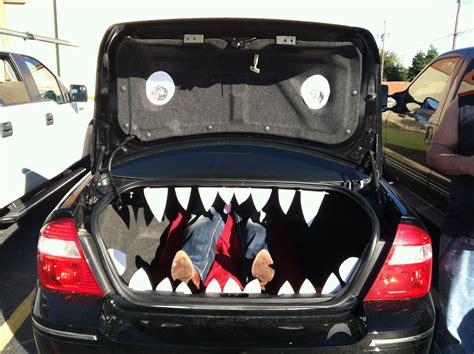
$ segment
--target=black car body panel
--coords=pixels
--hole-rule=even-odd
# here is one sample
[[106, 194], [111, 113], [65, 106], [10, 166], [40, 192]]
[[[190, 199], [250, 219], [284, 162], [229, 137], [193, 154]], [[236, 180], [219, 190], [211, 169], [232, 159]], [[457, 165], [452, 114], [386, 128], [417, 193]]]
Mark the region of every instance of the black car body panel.
[[[187, 20], [124, 24], [111, 27], [102, 41], [99, 58], [91, 173], [80, 181], [49, 216], [47, 222], [66, 217], [74, 219], [85, 258], [104, 294], [95, 296], [56, 293], [39, 285], [32, 314], [34, 333], [39, 352], [74, 352], [84, 350], [92, 352], [207, 352], [211, 351], [252, 352], [306, 351], [311, 352], [428, 352], [435, 320], [434, 307], [429, 293], [416, 299], [368, 302], [363, 300], [385, 262], [400, 223], [420, 225], [419, 219], [379, 176], [381, 172], [379, 59], [375, 41], [368, 31], [356, 28], [286, 21], [225, 19], [219, 20]], [[342, 290], [330, 295], [250, 296], [193, 294], [185, 295], [131, 290], [115, 278], [103, 241], [95, 228], [99, 212], [132, 186], [199, 186], [210, 184], [217, 186], [255, 186], [305, 188], [318, 191], [335, 190], [358, 201], [358, 207], [366, 213], [373, 226], [358, 267]], [[282, 53], [306, 53], [308, 41], [313, 47], [336, 52], [331, 58], [350, 53], [348, 70], [360, 71], [355, 80], [340, 84], [339, 102], [358, 102], [351, 107], [343, 106], [326, 113], [336, 121], [331, 134], [307, 129], [299, 127], [291, 126], [286, 134], [264, 120], [240, 125], [239, 120], [244, 114], [238, 111], [221, 125], [210, 122], [196, 128], [185, 127], [185, 117], [172, 117], [176, 122], [174, 129], [166, 130], [166, 121], [146, 106], [140, 108], [141, 97], [134, 97], [140, 90], [131, 78], [137, 72], [140, 83], [149, 72], [127, 67], [116, 58], [123, 43], [143, 52], [139, 59], [146, 59], [147, 46], [176, 44], [186, 52], [210, 46], [214, 52], [230, 51], [225, 56], [252, 59], [266, 44], [253, 38], [266, 40], [277, 52], [281, 34], [288, 40], [296, 37], [296, 48], [283, 46]], [[242, 85], [258, 86], [263, 97], [267, 93], [261, 82], [257, 84], [245, 73]], [[301, 108], [294, 97], [285, 99], [284, 108], [294, 112]], [[210, 39], [201, 43], [187, 43], [189, 32]], [[221, 80], [222, 96], [229, 98], [225, 80]], [[237, 65], [240, 74], [242, 65], [253, 64], [239, 59]], [[144, 66], [148, 70], [154, 60], [148, 59]], [[346, 116], [333, 118], [338, 109]], [[277, 87], [274, 79], [267, 79], [270, 86]], [[134, 60], [131, 55], [122, 53], [127, 60]], [[347, 118], [350, 128], [343, 129]], [[210, 110], [216, 105], [211, 98]], [[162, 123], [154, 124], [153, 117]], [[176, 54], [173, 48], [166, 52]]]

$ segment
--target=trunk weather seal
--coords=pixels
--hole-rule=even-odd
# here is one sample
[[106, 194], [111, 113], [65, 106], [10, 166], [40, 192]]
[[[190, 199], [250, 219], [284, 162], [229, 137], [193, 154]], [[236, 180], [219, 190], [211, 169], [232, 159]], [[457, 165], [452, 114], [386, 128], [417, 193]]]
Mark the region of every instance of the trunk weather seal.
[[[253, 185], [265, 183], [265, 186], [277, 187], [300, 186], [306, 186], [302, 189], [334, 191], [344, 194], [355, 200], [364, 210], [372, 220], [372, 234], [369, 244], [364, 251], [362, 260], [346, 285], [346, 290], [332, 298], [323, 296], [315, 297], [282, 297], [260, 298], [246, 297], [244, 305], [241, 298], [226, 298], [194, 295], [190, 296], [173, 294], [174, 296], [164, 295], [165, 301], [172, 298], [169, 304], [157, 304], [156, 298], [161, 294], [137, 294], [129, 290], [117, 276], [112, 268], [112, 262], [100, 235], [98, 224], [98, 216], [113, 199], [113, 195], [110, 193], [103, 197], [93, 209], [91, 213], [91, 234], [100, 251], [102, 265], [113, 286], [121, 296], [134, 305], [158, 308], [203, 308], [203, 304], [209, 303], [209, 299], [213, 300], [211, 308], [215, 310], [235, 310], [237, 305], [241, 310], [257, 309], [262, 310], [303, 310], [317, 307], [323, 309], [353, 307], [357, 297], [353, 293], [361, 291], [372, 266], [380, 253], [376, 252], [380, 237], [380, 227], [378, 219], [374, 211], [367, 201], [358, 194], [342, 187], [318, 183], [289, 183], [270, 181], [259, 181]], [[176, 185], [176, 181], [161, 181], [153, 183], [149, 181], [137, 181], [119, 187], [118, 192], [123, 193], [130, 189], [146, 185], [147, 187], [165, 185], [170, 187]], [[143, 301], [137, 298], [145, 296], [153, 296], [155, 302]], [[202, 180], [192, 182], [187, 180], [187, 185], [202, 185]], [[235, 186], [241, 186], [243, 181], [239, 182]], [[229, 180], [225, 184], [229, 187]]]

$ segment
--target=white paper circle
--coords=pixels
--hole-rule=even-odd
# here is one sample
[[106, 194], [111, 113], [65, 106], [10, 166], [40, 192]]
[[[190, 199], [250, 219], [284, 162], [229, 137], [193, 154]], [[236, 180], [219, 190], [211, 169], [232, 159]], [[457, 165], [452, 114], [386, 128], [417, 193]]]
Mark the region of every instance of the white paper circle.
[[330, 88], [328, 80], [324, 76], [320, 75], [312, 75], [304, 81], [301, 87], [301, 95], [306, 105], [311, 109], [316, 110], [321, 108], [325, 106], [329, 98], [330, 92]]
[[173, 80], [169, 74], [163, 71], [158, 71], [150, 75], [146, 82], [146, 95], [150, 102], [156, 105], [163, 105], [169, 102], [173, 96], [175, 91], [175, 85]]

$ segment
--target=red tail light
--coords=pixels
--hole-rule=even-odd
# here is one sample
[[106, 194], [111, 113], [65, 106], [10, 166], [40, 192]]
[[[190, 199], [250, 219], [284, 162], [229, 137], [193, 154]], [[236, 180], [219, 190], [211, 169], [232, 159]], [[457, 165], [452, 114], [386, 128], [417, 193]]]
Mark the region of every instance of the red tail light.
[[415, 298], [420, 297], [428, 293], [430, 288], [432, 272], [432, 253], [431, 240], [428, 234], [422, 229], [413, 225], [401, 224], [398, 227], [394, 242], [384, 263], [374, 283], [363, 301], [372, 301]]
[[96, 280], [89, 265], [86, 260], [80, 243], [75, 225], [74, 220], [69, 218], [55, 220], [45, 225], [41, 230], [38, 245], [38, 276], [40, 284], [45, 288], [62, 292], [103, 296], [103, 292]]

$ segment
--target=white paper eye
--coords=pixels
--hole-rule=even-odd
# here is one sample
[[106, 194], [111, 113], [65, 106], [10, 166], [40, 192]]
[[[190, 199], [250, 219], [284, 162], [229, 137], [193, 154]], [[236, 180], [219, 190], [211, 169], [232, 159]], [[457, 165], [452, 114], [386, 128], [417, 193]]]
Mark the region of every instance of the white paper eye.
[[173, 96], [175, 91], [175, 85], [173, 80], [169, 74], [163, 71], [159, 71], [151, 74], [146, 82], [146, 95], [150, 102], [156, 105], [163, 105], [169, 102]]
[[325, 106], [329, 98], [330, 92], [330, 88], [328, 80], [324, 76], [320, 75], [312, 75], [304, 81], [301, 87], [301, 95], [306, 105], [311, 109], [316, 110], [321, 108]]

